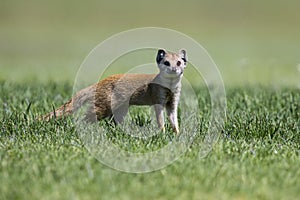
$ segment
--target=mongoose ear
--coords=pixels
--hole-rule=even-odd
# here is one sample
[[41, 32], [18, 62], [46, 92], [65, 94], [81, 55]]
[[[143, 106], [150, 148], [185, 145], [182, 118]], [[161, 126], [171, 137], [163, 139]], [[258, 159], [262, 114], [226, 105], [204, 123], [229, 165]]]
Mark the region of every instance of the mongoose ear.
[[181, 49], [180, 51], [179, 49], [179, 55], [180, 55], [182, 59], [185, 63], [185, 65], [187, 61], [187, 57], [186, 50], [185, 49]]
[[156, 61], [158, 64], [159, 64], [164, 57], [166, 53], [165, 50], [161, 49], [159, 49], [157, 54]]

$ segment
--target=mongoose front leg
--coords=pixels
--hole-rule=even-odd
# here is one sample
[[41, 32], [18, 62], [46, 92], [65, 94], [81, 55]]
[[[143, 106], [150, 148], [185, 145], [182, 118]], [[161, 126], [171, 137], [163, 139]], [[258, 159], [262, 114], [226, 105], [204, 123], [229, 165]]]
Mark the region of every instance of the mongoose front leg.
[[123, 122], [126, 115], [128, 111], [128, 105], [122, 105], [117, 108], [118, 109], [113, 110], [113, 117], [115, 124], [119, 124]]
[[157, 122], [158, 126], [158, 128], [164, 132], [165, 131], [164, 124], [164, 115], [163, 111], [164, 109], [163, 105], [157, 104], [155, 104], [154, 107], [156, 115]]
[[177, 105], [171, 104], [167, 104], [166, 107], [167, 115], [170, 122], [171, 126], [173, 130], [176, 134], [179, 134], [178, 117], [177, 119]]

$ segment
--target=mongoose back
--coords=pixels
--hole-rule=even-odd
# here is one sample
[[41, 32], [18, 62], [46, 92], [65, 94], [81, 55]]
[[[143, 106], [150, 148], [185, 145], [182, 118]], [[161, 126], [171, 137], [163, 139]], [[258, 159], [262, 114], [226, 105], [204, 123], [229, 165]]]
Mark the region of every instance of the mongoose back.
[[84, 105], [87, 108], [84, 115], [87, 119], [92, 121], [107, 118], [112, 118], [116, 124], [121, 123], [128, 111], [129, 105], [145, 105], [154, 106], [158, 127], [164, 131], [164, 109], [165, 109], [173, 131], [177, 134], [179, 133], [178, 121], [177, 116], [178, 105], [180, 97], [181, 87], [181, 79], [183, 75], [183, 72], [187, 64], [187, 56], [185, 50], [181, 50], [177, 53], [166, 52], [165, 50], [159, 49], [157, 53], [156, 60], [159, 70], [159, 74], [121, 74], [113, 75], [97, 83], [79, 91], [67, 102], [56, 110], [42, 117], [43, 120], [48, 120], [54, 117], [60, 117], [72, 114]]

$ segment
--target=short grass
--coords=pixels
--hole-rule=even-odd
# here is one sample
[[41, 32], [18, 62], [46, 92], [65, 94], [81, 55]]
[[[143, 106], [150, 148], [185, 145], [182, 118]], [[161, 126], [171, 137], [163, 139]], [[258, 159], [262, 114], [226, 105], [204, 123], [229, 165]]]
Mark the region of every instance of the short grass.
[[[114, 170], [100, 163], [89, 153], [75, 131], [74, 123], [69, 119], [42, 122], [32, 120], [37, 116], [52, 110], [52, 106], [57, 106], [70, 98], [72, 91], [72, 84], [67, 82], [58, 84], [54, 83], [39, 85], [31, 83], [19, 84], [8, 82], [1, 82], [0, 91], [0, 199], [297, 199], [300, 195], [300, 108], [300, 93], [298, 89], [288, 88], [274, 89], [266, 87], [259, 87], [227, 88], [227, 120], [219, 140], [210, 154], [202, 159], [198, 158], [198, 153], [202, 139], [208, 126], [210, 98], [205, 89], [197, 89], [197, 93], [200, 107], [199, 114], [201, 121], [197, 135], [187, 152], [171, 165], [158, 171], [144, 174], [130, 174]], [[159, 145], [164, 144], [173, 137], [171, 133], [167, 132], [167, 136], [159, 135], [153, 140], [146, 141], [155, 149]], [[131, 112], [138, 124], [147, 122], [147, 112], [142, 110]], [[128, 144], [136, 145], [131, 150], [142, 150], [150, 145], [126, 137]], [[111, 136], [116, 143], [120, 143], [125, 139], [111, 129]]]

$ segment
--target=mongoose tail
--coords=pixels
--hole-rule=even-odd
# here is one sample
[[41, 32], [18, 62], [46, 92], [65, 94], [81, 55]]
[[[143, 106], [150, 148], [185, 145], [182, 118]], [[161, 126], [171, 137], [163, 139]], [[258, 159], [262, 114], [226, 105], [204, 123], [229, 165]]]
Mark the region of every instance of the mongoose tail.
[[90, 102], [91, 103], [94, 98], [94, 91], [96, 87], [96, 84], [79, 91], [73, 98], [72, 98], [61, 106], [55, 110], [55, 109], [53, 106], [53, 111], [49, 113], [38, 118], [40, 120], [48, 121], [53, 118], [58, 119], [71, 115], [75, 112], [84, 104], [88, 102]]

